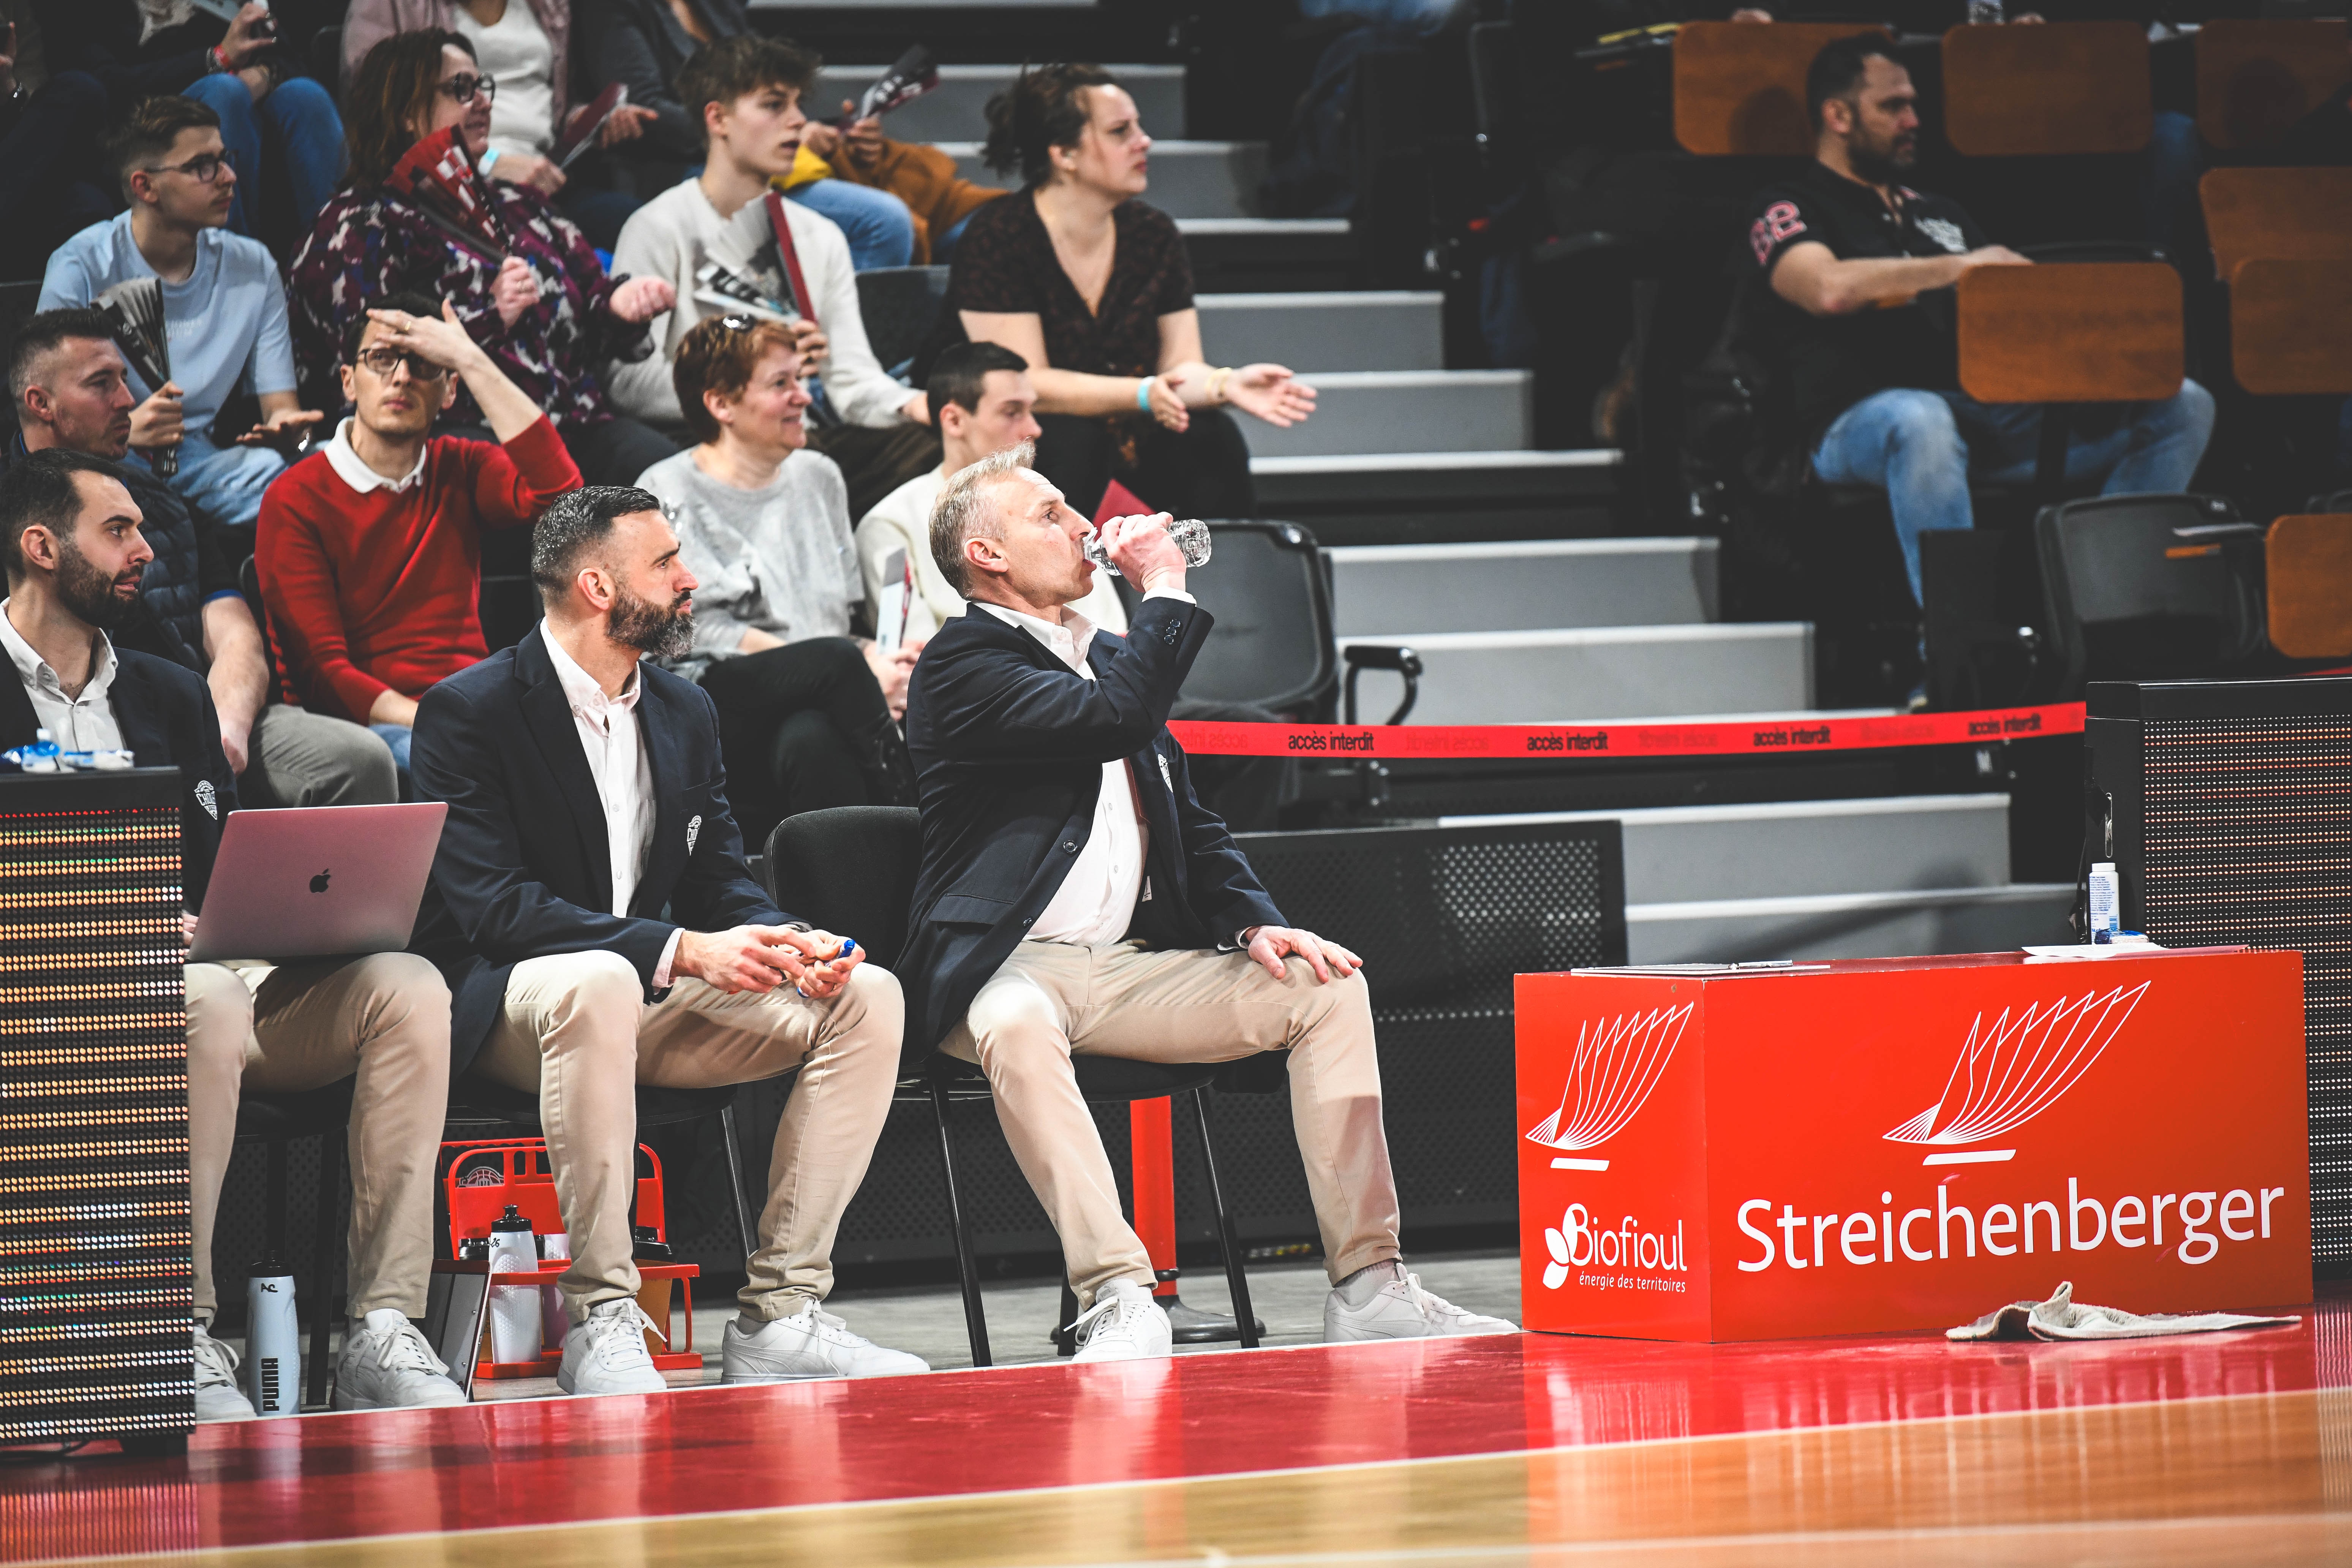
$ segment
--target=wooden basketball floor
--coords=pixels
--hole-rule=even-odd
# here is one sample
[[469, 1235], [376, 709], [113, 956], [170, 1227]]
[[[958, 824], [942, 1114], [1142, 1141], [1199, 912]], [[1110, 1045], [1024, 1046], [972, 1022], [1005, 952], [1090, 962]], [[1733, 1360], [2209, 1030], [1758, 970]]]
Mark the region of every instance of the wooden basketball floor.
[[1090, 1368], [1055, 1364], [909, 1378], [287, 1419], [202, 1429], [184, 1460], [139, 1461], [100, 1454], [0, 1469], [0, 1560], [510, 1568], [526, 1565], [1243, 1563], [2352, 1563], [2352, 1295], [2330, 1286], [2295, 1328], [2099, 1345], [1953, 1345], [1924, 1334], [1706, 1348], [1549, 1336], [1272, 1350]]

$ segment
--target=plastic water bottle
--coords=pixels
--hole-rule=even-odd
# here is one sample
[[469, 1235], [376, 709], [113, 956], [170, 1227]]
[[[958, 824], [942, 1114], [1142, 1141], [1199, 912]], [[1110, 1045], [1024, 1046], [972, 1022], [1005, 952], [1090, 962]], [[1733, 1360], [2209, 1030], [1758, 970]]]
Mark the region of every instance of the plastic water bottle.
[[2112, 944], [2119, 929], [2119, 879], [2113, 862], [2096, 862], [2091, 867], [2086, 884], [2086, 906], [2088, 913], [2089, 941], [2095, 944]]
[[2002, 25], [2005, 20], [2004, 0], [1969, 0], [1967, 20], [1969, 25]]
[[[1200, 567], [1211, 560], [1212, 540], [1208, 524], [1197, 520], [1177, 520], [1167, 523], [1166, 532], [1181, 552], [1189, 567]], [[1113, 575], [1122, 575], [1100, 543], [1100, 535], [1098, 530], [1088, 532], [1082, 543], [1086, 557]]]
[[[494, 1361], [500, 1363], [536, 1362], [541, 1352], [542, 1312], [540, 1289], [535, 1286], [493, 1285], [489, 1312]], [[490, 1227], [490, 1261], [492, 1273], [535, 1273], [540, 1262], [530, 1225], [511, 1204]]]
[[292, 1415], [299, 1411], [300, 1384], [299, 1340], [295, 1280], [282, 1264], [271, 1258], [252, 1264], [247, 1288], [248, 1321], [247, 1352], [245, 1363], [248, 1399], [260, 1417]]
[[34, 744], [20, 749], [20, 764], [26, 773], [52, 773], [61, 771], [60, 749], [48, 728], [37, 728]]
[[[541, 1331], [544, 1344], [549, 1347], [562, 1346], [569, 1328], [568, 1313], [562, 1290], [558, 1285], [547, 1284], [540, 1287], [541, 1313]], [[541, 1262], [569, 1260], [568, 1235], [564, 1233], [549, 1233], [537, 1237]]]

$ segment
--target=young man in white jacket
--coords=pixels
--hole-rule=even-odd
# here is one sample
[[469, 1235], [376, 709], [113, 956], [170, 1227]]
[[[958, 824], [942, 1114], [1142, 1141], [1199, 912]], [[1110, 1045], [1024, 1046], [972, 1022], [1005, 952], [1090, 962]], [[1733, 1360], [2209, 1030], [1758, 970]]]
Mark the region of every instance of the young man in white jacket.
[[[791, 171], [806, 120], [800, 104], [818, 68], [816, 57], [782, 38], [748, 34], [701, 48], [680, 73], [677, 86], [689, 113], [702, 121], [708, 145], [703, 173], [657, 195], [628, 219], [614, 255], [614, 274], [667, 279], [677, 292], [675, 307], [648, 324], [656, 353], [642, 362], [608, 366], [606, 382], [622, 408], [647, 422], [676, 428], [686, 422], [672, 381], [672, 363], [687, 333], [705, 317], [732, 313], [697, 278], [706, 264], [718, 261], [771, 299], [791, 304], [793, 289], [772, 249], [774, 237], [765, 202], [772, 182]], [[903, 481], [939, 464], [940, 448], [923, 397], [886, 374], [865, 337], [848, 243], [833, 221], [789, 198], [782, 205], [814, 318], [794, 323], [804, 363], [819, 377], [823, 395], [808, 443], [843, 468], [853, 518]]]

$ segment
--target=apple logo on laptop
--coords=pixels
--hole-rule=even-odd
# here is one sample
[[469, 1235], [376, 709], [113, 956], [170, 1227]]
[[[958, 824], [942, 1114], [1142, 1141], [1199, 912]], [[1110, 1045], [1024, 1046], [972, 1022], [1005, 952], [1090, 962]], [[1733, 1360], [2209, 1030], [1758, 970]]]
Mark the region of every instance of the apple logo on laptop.
[[331, 870], [328, 869], [320, 872], [311, 878], [309, 882], [310, 890], [314, 893], [324, 893], [328, 891]]

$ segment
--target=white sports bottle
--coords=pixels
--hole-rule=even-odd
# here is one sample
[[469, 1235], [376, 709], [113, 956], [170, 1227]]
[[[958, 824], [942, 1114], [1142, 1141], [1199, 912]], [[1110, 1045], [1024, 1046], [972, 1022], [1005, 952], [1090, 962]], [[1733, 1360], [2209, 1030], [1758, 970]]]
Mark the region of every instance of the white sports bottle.
[[2094, 944], [2112, 944], [2119, 927], [2119, 879], [2113, 862], [2096, 862], [2090, 868], [2086, 884], [2088, 939]]
[[260, 1417], [275, 1417], [297, 1414], [300, 1400], [299, 1332], [297, 1311], [295, 1280], [284, 1266], [272, 1258], [253, 1264], [248, 1282], [248, 1337], [245, 1368], [247, 1397]]
[[[536, 1361], [541, 1351], [542, 1311], [540, 1289], [537, 1286], [497, 1285], [491, 1289], [489, 1310], [493, 1361], [503, 1364]], [[490, 1265], [492, 1273], [535, 1273], [540, 1266], [532, 1226], [511, 1204], [490, 1227]]]

